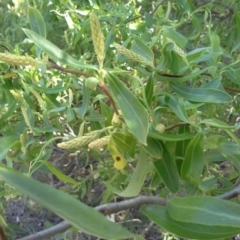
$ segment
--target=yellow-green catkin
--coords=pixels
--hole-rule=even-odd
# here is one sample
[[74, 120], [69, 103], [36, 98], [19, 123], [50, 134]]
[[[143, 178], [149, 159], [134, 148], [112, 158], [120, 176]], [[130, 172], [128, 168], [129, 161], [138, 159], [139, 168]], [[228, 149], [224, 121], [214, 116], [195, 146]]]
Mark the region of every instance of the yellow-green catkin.
[[17, 101], [21, 103], [21, 105], [24, 105], [25, 103], [25, 101], [21, 94], [13, 90], [10, 90], [11, 93]]
[[110, 138], [109, 134], [108, 136], [105, 136], [101, 138], [95, 140], [88, 144], [88, 146], [90, 149], [95, 148], [101, 148], [106, 145], [108, 144]]
[[172, 39], [168, 38], [166, 38], [167, 42], [172, 42], [174, 45], [173, 51], [177, 54], [184, 60], [187, 65], [188, 63], [188, 61], [186, 57], [186, 53], [179, 47], [178, 46]]
[[38, 92], [36, 91], [31, 87], [29, 87], [29, 89], [36, 98], [38, 101], [40, 106], [45, 110], [46, 110], [45, 104], [42, 98]]
[[22, 115], [23, 115], [25, 122], [30, 129], [32, 130], [32, 128], [29, 117], [27, 112], [27, 108], [25, 106], [21, 106]]
[[66, 142], [63, 142], [56, 145], [59, 147], [65, 149], [72, 149], [79, 148], [88, 144], [93, 141], [98, 137], [99, 133], [92, 132], [87, 135], [78, 137], [77, 137]]
[[152, 63], [148, 61], [148, 60], [132, 51], [120, 45], [115, 43], [114, 45], [118, 52], [119, 52], [123, 55], [134, 61], [136, 61], [142, 63], [146, 65], [152, 65]]
[[85, 122], [82, 122], [79, 128], [79, 130], [78, 137], [79, 137], [83, 136], [84, 132]]
[[103, 67], [103, 63], [105, 56], [105, 51], [104, 38], [101, 29], [100, 23], [98, 18], [95, 13], [92, 12], [90, 15], [90, 21], [92, 36], [92, 38], [94, 46], [95, 53], [96, 53], [99, 64], [99, 68], [101, 71]]
[[0, 61], [4, 62], [11, 65], [24, 66], [28, 66], [28, 65], [36, 67], [42, 65], [43, 63], [42, 61], [38, 61], [29, 56], [21, 56], [8, 53], [0, 53]]

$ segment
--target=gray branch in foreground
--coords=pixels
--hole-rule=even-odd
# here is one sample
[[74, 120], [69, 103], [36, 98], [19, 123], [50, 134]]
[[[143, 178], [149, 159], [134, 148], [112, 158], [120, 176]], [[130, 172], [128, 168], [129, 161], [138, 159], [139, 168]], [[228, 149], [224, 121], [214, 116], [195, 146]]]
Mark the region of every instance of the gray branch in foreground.
[[216, 197], [226, 200], [227, 200], [231, 199], [235, 197], [239, 194], [240, 194], [240, 184], [231, 190], [230, 191]]
[[[138, 196], [138, 197], [127, 200], [120, 202], [106, 204], [95, 207], [95, 209], [102, 213], [106, 215], [119, 212], [125, 210], [138, 207], [144, 204], [153, 204], [158, 205], [165, 206], [167, 202], [167, 200], [163, 198], [147, 196]], [[63, 221], [58, 224], [52, 227], [36, 233], [19, 239], [17, 240], [40, 240], [47, 239], [57, 234], [64, 232], [73, 226], [68, 222], [67, 221]]]

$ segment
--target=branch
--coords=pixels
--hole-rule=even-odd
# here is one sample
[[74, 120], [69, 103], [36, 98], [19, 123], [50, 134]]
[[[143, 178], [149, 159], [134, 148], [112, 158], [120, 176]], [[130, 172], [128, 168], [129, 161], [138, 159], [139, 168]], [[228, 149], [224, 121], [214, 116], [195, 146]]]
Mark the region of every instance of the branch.
[[[120, 211], [138, 207], [144, 204], [152, 204], [164, 206], [166, 205], [167, 201], [166, 199], [153, 196], [154, 197], [148, 196], [138, 196], [138, 197], [127, 200], [120, 202], [106, 204], [98, 206], [95, 209], [104, 214], [107, 215], [107, 214], [116, 213]], [[62, 222], [50, 228], [22, 238], [18, 239], [19, 240], [37, 240], [48, 239], [52, 236], [56, 235], [56, 234], [64, 232], [73, 226], [70, 223], [66, 221], [62, 221]]]
[[235, 197], [239, 194], [240, 194], [240, 183], [238, 186], [231, 190], [230, 191], [216, 197], [226, 200], [227, 200], [231, 199]]
[[165, 0], [163, 0], [161, 1], [157, 4], [155, 8], [151, 13], [151, 15], [155, 15], [154, 14], [160, 6], [161, 5], [165, 2], [167, 1]]
[[78, 75], [79, 76], [91, 77], [89, 76], [92, 76], [88, 74], [80, 71], [69, 69], [62, 67], [58, 65], [51, 60], [50, 61], [47, 65], [47, 68], [50, 69], [52, 68], [57, 69], [63, 72], [74, 74]]
[[240, 93], [240, 89], [237, 89], [224, 86], [224, 89], [232, 92]]
[[169, 126], [165, 128], [165, 131], [168, 131], [180, 126], [189, 125], [189, 123], [183, 122], [179, 122], [179, 123]]

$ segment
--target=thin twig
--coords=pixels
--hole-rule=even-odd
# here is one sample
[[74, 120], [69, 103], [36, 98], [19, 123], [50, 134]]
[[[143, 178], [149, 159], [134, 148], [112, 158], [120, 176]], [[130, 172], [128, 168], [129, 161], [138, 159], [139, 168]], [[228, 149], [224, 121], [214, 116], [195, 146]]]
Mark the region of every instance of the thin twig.
[[[153, 204], [158, 205], [165, 206], [167, 202], [167, 200], [163, 198], [147, 196], [138, 196], [138, 197], [127, 200], [121, 202], [113, 203], [106, 204], [98, 206], [95, 209], [102, 213], [106, 215], [113, 213], [115, 213], [132, 208], [135, 208], [140, 206], [144, 204]], [[50, 237], [60, 233], [64, 232], [73, 226], [70, 223], [66, 221], [62, 221], [62, 222], [52, 227], [36, 233], [19, 239], [17, 240], [36, 240], [49, 239]]]
[[166, 126], [165, 131], [168, 131], [180, 126], [189, 125], [189, 123], [185, 122], [181, 122], [167, 127]]
[[224, 86], [224, 89], [232, 92], [240, 93], [240, 89], [232, 88]]
[[158, 4], [157, 4], [155, 8], [151, 13], [151, 15], [155, 15], [154, 14], [161, 5], [165, 2], [167, 1], [165, 0], [160, 1]]
[[63, 72], [74, 74], [80, 76], [88, 77], [92, 76], [88, 74], [80, 71], [69, 69], [62, 67], [58, 65], [52, 61], [50, 61], [47, 66], [48, 69], [55, 68], [53, 69], [57, 69]]
[[118, 110], [116, 106], [115, 102], [112, 97], [112, 96], [109, 91], [104, 84], [100, 84], [100, 83], [97, 85], [100, 90], [108, 97], [109, 101], [110, 101], [115, 113], [118, 115], [118, 113], [119, 115]]

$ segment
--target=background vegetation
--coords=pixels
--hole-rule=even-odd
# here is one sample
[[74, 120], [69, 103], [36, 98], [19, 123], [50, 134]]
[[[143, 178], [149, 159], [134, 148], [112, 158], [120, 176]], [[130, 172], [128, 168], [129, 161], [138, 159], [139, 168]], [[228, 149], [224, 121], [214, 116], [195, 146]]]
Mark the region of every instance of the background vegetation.
[[[22, 237], [7, 217], [9, 201], [20, 199], [30, 205], [30, 198], [35, 207], [43, 206], [63, 219], [59, 223], [42, 223], [46, 231], [32, 235], [27, 230], [23, 239], [50, 239], [56, 235], [68, 239], [82, 239], [72, 233], [78, 231], [104, 239], [172, 239], [181, 237], [187, 239], [229, 239], [240, 232], [239, 181], [240, 164], [239, 115], [239, 96], [240, 4], [237, 0], [219, 1], [185, 1], [66, 1], [62, 0], [42, 1], [1, 1], [0, 7], [1, 37], [0, 69], [1, 73], [0, 82], [0, 168], [1, 228], [10, 240]], [[129, 228], [128, 220], [134, 217], [128, 209], [136, 209], [142, 213], [140, 219], [150, 223], [146, 229], [139, 232]], [[147, 231], [153, 223], [160, 228], [148, 236]]]

